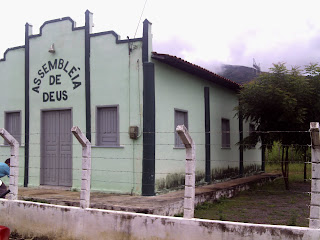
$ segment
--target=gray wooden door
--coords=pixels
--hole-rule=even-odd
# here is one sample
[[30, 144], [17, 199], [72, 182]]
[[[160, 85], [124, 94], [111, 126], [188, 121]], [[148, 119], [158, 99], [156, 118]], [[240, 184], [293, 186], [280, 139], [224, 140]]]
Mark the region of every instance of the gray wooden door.
[[41, 142], [42, 153], [41, 156], [41, 184], [44, 185], [63, 186], [72, 187], [72, 144], [71, 121], [71, 110], [61, 110], [59, 111], [46, 111], [42, 113], [42, 126], [41, 135], [42, 133]]

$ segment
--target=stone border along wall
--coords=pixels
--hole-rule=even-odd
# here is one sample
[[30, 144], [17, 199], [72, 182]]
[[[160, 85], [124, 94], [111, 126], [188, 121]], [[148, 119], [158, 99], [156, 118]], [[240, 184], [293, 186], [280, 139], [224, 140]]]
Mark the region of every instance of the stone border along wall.
[[66, 240], [77, 239], [106, 239], [110, 240], [117, 239], [128, 239], [132, 240], [141, 239], [163, 240], [174, 239], [195, 240], [193, 239], [210, 240], [214, 239], [217, 240], [224, 239], [233, 240], [256, 239], [263, 240], [276, 239], [305, 240], [320, 239], [320, 230], [302, 227], [295, 227], [231, 222], [211, 220], [195, 219], [190, 219], [123, 212], [96, 209], [60, 206], [15, 200], [0, 199], [0, 208], [1, 216], [0, 225], [8, 226], [10, 229], [25, 237], [39, 236], [46, 236], [52, 239]]

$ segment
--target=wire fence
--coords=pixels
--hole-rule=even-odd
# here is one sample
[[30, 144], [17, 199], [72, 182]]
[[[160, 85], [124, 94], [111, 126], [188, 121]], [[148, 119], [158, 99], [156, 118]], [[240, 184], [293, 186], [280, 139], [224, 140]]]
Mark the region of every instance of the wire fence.
[[[130, 140], [128, 132], [119, 132], [118, 137], [120, 138], [119, 145], [115, 146], [96, 146], [93, 138], [92, 155], [92, 170], [93, 182], [106, 183], [113, 183], [137, 185], [144, 184], [131, 177], [124, 177], [129, 175], [138, 178], [143, 174], [155, 174], [156, 180], [161, 179], [167, 180], [168, 176], [174, 178], [183, 187], [185, 155], [184, 151], [180, 151], [181, 147], [176, 147], [174, 137], [175, 131], [157, 131], [153, 132], [144, 132], [140, 134], [155, 134], [156, 143], [144, 143], [139, 140]], [[257, 143], [255, 147], [251, 144], [238, 144], [240, 133], [248, 136], [253, 131], [228, 131], [214, 130], [209, 132], [199, 131], [191, 131], [189, 135], [194, 136], [197, 153], [196, 161], [197, 163], [197, 182], [204, 184], [205, 172], [205, 166], [209, 161], [211, 166], [210, 173], [212, 182], [218, 181], [224, 179], [236, 178], [256, 173], [261, 171], [261, 161], [260, 148], [264, 146], [268, 148], [265, 153], [265, 164], [280, 164], [282, 157], [282, 147], [290, 147], [289, 154], [289, 160], [290, 164], [310, 164], [310, 144], [296, 144], [284, 145], [278, 142], [271, 144], [265, 144]], [[29, 154], [25, 155], [23, 149], [20, 150], [20, 161], [28, 157], [29, 162], [28, 168], [30, 181], [39, 178], [42, 171], [47, 173], [54, 172], [69, 171], [73, 173], [81, 172], [81, 146], [74, 138], [72, 133], [50, 132], [45, 133], [41, 132], [30, 132]], [[255, 133], [272, 134], [276, 133], [287, 134], [293, 133], [302, 135], [309, 134], [309, 131], [268, 131], [258, 132]], [[143, 157], [143, 146], [154, 146], [155, 152], [155, 158]], [[222, 134], [227, 133], [231, 135], [231, 144], [229, 148], [222, 147]], [[243, 152], [243, 162], [244, 172], [240, 173], [239, 165], [240, 161], [239, 156], [239, 148], [249, 146], [251, 147]], [[142, 162], [154, 161], [156, 164], [154, 172], [142, 169]], [[7, 159], [6, 145], [0, 146], [0, 158]], [[117, 181], [116, 179], [108, 180], [108, 175], [117, 175], [128, 180]], [[49, 148], [56, 144], [57, 146], [53, 153], [44, 151], [44, 147], [47, 143]], [[211, 133], [211, 144], [205, 143], [205, 134]], [[54, 159], [55, 163], [51, 165], [43, 162], [45, 158]], [[211, 151], [210, 158], [206, 157], [205, 150], [206, 147], [210, 147]], [[59, 164], [65, 161], [69, 161], [70, 165], [60, 167]], [[70, 147], [67, 154], [60, 149]], [[80, 178], [73, 177], [70, 181], [80, 181]], [[304, 146], [307, 150], [303, 153], [300, 148]], [[90, 132], [93, 137], [98, 132]], [[24, 140], [25, 135], [17, 136]], [[20, 168], [21, 173], [24, 169], [24, 164]], [[255, 155], [246, 154], [255, 151]], [[105, 174], [105, 180], [100, 176]], [[97, 174], [101, 179], [95, 178]], [[57, 154], [54, 158], [52, 154]]]
[[[289, 155], [288, 157], [290, 172], [289, 176], [291, 187], [289, 191], [284, 191], [284, 185], [280, 179], [270, 187], [258, 186], [250, 190], [252, 194], [260, 196], [261, 201], [271, 195], [277, 198], [281, 198], [287, 195], [297, 196], [303, 203], [304, 218], [308, 220], [308, 212], [310, 207], [311, 183], [311, 159], [310, 144], [290, 144], [286, 145], [276, 142], [269, 144], [258, 143], [254, 146], [250, 144], [239, 144], [240, 134], [247, 136], [253, 132], [245, 131], [212, 131], [208, 132], [200, 131], [191, 131], [190, 135], [194, 138], [196, 150], [196, 186], [200, 187], [209, 184], [215, 184], [223, 181], [261, 173], [262, 161], [261, 148], [266, 147], [264, 158], [265, 172], [281, 173], [281, 167], [283, 148], [287, 146]], [[135, 191], [146, 186], [154, 187], [157, 193], [164, 193], [170, 190], [184, 189], [185, 185], [185, 153], [184, 149], [175, 145], [175, 131], [158, 131], [154, 132], [146, 132], [139, 134], [142, 136], [151, 134], [155, 136], [155, 143], [144, 143], [140, 139], [136, 140], [130, 139], [128, 131], [118, 133], [119, 141], [119, 146], [96, 146], [96, 132], [91, 132], [93, 142], [91, 159], [92, 163], [91, 174], [91, 188], [102, 191], [119, 189], [124, 192]], [[20, 163], [19, 171], [21, 175], [20, 183], [25, 174], [24, 159], [28, 158], [29, 162], [28, 171], [28, 182], [34, 185], [57, 181], [68, 182], [71, 186], [80, 186], [82, 169], [81, 165], [82, 159], [81, 146], [71, 133], [47, 133], [44, 137], [44, 133], [37, 132], [29, 134], [29, 154], [25, 156], [23, 145], [20, 149]], [[295, 134], [305, 137], [310, 131], [264, 131], [259, 134]], [[144, 157], [143, 152], [143, 146], [154, 146], [155, 154], [154, 158]], [[56, 141], [58, 146], [53, 155], [44, 151], [45, 146], [52, 146], [47, 142], [48, 138], [52, 142]], [[222, 146], [222, 134], [230, 134], [230, 147], [226, 148]], [[9, 146], [2, 145], [0, 149], [0, 158], [7, 159]], [[154, 162], [154, 170], [144, 169], [142, 164], [149, 161]], [[145, 174], [154, 176], [153, 182], [144, 182], [141, 177]], [[210, 181], [206, 183], [206, 165], [210, 161]], [[211, 151], [209, 160], [205, 153], [208, 146]], [[205, 136], [210, 133], [210, 144], [206, 143]], [[241, 163], [240, 151], [242, 147], [246, 149], [242, 154], [243, 159]], [[46, 158], [52, 158], [54, 163], [44, 162]], [[67, 154], [61, 150], [67, 146], [69, 150]], [[227, 200], [236, 203], [238, 199]], [[22, 144], [25, 136], [21, 134]], [[61, 164], [69, 161], [69, 165]], [[241, 164], [243, 168], [242, 173], [240, 173]]]

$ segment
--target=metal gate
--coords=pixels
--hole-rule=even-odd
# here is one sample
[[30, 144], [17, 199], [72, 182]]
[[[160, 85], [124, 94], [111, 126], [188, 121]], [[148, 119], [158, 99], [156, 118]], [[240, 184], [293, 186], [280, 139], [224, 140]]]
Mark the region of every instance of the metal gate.
[[71, 110], [61, 110], [57, 111], [42, 111], [41, 136], [41, 165], [40, 184], [42, 185], [63, 186], [72, 187], [72, 142], [71, 123], [72, 125], [71, 116]]

